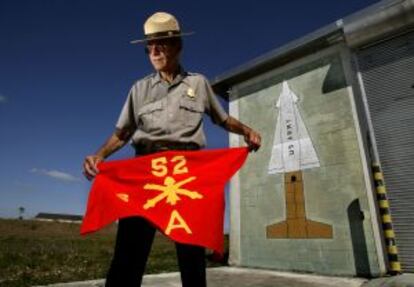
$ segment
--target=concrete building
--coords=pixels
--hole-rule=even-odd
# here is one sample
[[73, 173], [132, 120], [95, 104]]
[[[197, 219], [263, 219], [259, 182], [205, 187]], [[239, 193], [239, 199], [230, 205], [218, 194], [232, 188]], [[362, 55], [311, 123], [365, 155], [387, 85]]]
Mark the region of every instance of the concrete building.
[[79, 215], [64, 214], [50, 213], [42, 213], [42, 212], [37, 214], [34, 218], [35, 220], [44, 221], [60, 222], [71, 223], [76, 223], [80, 224], [82, 222], [83, 216]]
[[[229, 100], [230, 114], [261, 131], [264, 144], [259, 152], [249, 157], [245, 166], [233, 180], [230, 195], [230, 264], [240, 266], [350, 276], [381, 276], [389, 272], [414, 272], [414, 0], [383, 1], [329, 25], [258, 58], [214, 79], [212, 83], [216, 93]], [[233, 134], [230, 138], [231, 146], [243, 145], [243, 140]]]

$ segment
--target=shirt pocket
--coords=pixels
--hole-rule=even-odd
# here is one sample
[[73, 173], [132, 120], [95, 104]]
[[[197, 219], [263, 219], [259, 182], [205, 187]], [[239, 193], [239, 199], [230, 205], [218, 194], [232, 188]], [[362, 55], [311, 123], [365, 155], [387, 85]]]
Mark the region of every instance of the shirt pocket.
[[183, 98], [180, 101], [179, 105], [180, 109], [180, 119], [182, 124], [186, 126], [194, 127], [199, 125], [201, 123], [203, 114], [204, 112], [204, 106], [196, 100], [192, 100]]
[[164, 127], [163, 117], [164, 105], [162, 101], [156, 101], [158, 102], [153, 102], [145, 105], [139, 110], [138, 115], [139, 123], [142, 125], [140, 126], [142, 130], [149, 133], [153, 133], [157, 131], [161, 131]]

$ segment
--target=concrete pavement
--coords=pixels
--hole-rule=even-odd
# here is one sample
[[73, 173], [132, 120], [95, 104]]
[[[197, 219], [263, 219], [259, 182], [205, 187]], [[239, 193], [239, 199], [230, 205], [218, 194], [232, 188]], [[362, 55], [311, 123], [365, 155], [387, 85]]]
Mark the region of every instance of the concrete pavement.
[[[216, 268], [207, 268], [207, 279], [209, 287], [414, 287], [414, 274], [405, 274], [397, 276], [392, 276], [368, 280], [368, 279], [325, 276], [284, 272], [269, 270], [247, 268], [227, 267], [220, 267]], [[143, 287], [181, 287], [180, 275], [177, 271], [172, 273], [154, 274], [144, 276]], [[46, 285], [49, 287], [104, 287], [104, 279], [88, 281], [65, 283]]]
[[371, 280], [362, 286], [363, 287], [414, 287], [414, 274], [401, 274], [403, 275], [396, 276], [392, 276], [374, 279]]
[[[353, 278], [333, 277], [283, 272], [247, 268], [226, 267], [210, 268], [207, 271], [208, 287], [250, 287], [254, 286], [263, 287], [360, 287], [368, 281], [364, 279]], [[142, 287], [153, 287], [157, 286], [170, 287], [181, 287], [180, 274], [176, 272], [174, 273], [167, 273], [161, 274], [145, 275]], [[94, 280], [92, 281], [76, 282], [48, 285], [48, 287], [100, 287], [104, 286], [104, 280]]]

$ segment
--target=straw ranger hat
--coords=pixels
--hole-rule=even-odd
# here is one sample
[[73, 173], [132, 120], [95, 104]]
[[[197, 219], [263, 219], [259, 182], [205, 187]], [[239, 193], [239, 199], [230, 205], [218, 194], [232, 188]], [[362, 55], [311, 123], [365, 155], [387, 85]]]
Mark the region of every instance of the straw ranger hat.
[[168, 13], [164, 12], [157, 12], [149, 17], [144, 24], [144, 34], [145, 38], [143, 39], [134, 40], [129, 43], [133, 44], [140, 43], [156, 39], [163, 39], [168, 38], [179, 37], [193, 34], [195, 32], [189, 32], [185, 33], [181, 32], [179, 24], [176, 18], [172, 15]]

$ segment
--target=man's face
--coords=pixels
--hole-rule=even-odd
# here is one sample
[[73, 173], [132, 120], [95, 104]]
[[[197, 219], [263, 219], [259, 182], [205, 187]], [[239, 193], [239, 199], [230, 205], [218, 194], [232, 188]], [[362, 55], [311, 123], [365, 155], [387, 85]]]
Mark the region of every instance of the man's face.
[[175, 70], [179, 62], [180, 48], [177, 39], [160, 39], [158, 40], [152, 40], [148, 41], [146, 47], [146, 51], [148, 54], [151, 62], [155, 70], [159, 72], [166, 71], [170, 71]]

